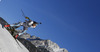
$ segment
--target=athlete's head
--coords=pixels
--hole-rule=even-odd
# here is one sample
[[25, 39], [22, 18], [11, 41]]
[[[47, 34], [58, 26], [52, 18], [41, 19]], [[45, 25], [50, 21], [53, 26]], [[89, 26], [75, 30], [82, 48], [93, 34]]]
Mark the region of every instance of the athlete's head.
[[36, 27], [38, 23], [36, 22], [35, 21], [32, 25], [34, 29]]
[[39, 23], [35, 21], [32, 21], [28, 24], [31, 25], [31, 28], [37, 28], [35, 27], [39, 24], [43, 24], [41, 22]]
[[31, 23], [31, 28], [37, 28], [35, 27], [39, 24], [38, 23], [34, 21], [34, 22]]

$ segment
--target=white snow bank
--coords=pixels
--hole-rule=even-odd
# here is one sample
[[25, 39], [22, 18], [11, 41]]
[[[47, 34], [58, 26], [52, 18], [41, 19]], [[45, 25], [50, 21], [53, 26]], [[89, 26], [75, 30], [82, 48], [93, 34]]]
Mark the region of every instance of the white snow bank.
[[[18, 43], [15, 40], [12, 36], [5, 28], [2, 28], [1, 24], [0, 24], [0, 52], [30, 52], [24, 47], [24, 45], [21, 44], [17, 39]], [[18, 44], [19, 43], [19, 45]], [[19, 46], [20, 45], [20, 46]]]

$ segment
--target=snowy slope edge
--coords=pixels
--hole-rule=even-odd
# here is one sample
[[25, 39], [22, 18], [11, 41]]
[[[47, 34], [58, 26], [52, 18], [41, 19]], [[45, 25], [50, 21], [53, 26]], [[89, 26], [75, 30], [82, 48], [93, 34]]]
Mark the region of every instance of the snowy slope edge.
[[[1, 23], [0, 25], [0, 52], [30, 52], [23, 46], [24, 45], [17, 40], [18, 42], [18, 43], [17, 43], [10, 33], [4, 28], [3, 29]], [[19, 45], [18, 44], [19, 42]]]

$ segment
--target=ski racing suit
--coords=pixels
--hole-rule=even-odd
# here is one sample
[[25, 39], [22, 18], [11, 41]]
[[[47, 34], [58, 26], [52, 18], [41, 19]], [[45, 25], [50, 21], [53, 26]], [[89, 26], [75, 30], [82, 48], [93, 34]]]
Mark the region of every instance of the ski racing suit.
[[21, 22], [16, 24], [9, 25], [13, 27], [16, 26], [20, 26], [18, 27], [23, 26], [23, 28], [22, 32], [18, 34], [19, 36], [23, 34], [27, 31], [28, 27], [32, 27], [33, 29], [32, 24], [35, 22], [33, 21], [28, 21], [26, 20], [25, 22]]

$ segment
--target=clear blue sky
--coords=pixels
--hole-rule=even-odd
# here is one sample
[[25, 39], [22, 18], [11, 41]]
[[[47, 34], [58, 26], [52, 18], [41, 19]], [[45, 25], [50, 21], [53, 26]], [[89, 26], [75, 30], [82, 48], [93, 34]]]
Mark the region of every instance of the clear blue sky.
[[40, 22], [42, 22], [41, 26], [40, 24], [36, 29], [31, 29], [29, 28], [27, 32], [32, 35], [34, 35], [42, 38], [43, 39], [48, 39], [52, 40], [52, 41], [57, 43], [61, 48], [65, 48], [68, 49], [69, 52], [100, 52], [100, 1], [98, 0], [2, 0], [0, 3], [0, 16], [4, 18], [5, 20], [11, 24], [16, 22], [21, 21], [23, 22], [25, 19], [22, 15], [21, 10], [22, 8], [26, 16], [30, 17], [33, 20]]

